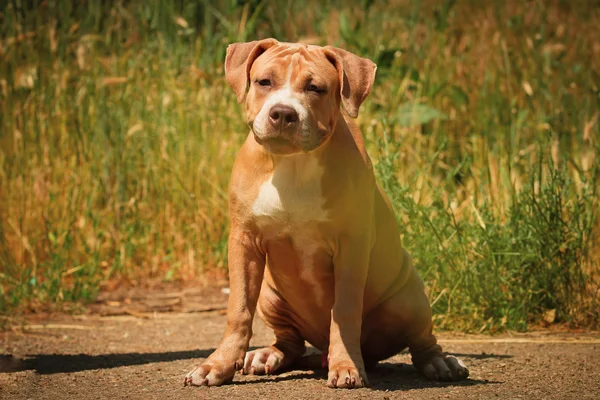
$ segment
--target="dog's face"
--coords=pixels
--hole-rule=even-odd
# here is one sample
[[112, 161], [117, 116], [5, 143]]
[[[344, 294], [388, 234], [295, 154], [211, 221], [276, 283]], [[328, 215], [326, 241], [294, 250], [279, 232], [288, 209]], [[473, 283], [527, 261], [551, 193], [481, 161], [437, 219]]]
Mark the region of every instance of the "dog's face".
[[[272, 154], [285, 155], [301, 152], [310, 152], [326, 142], [335, 129], [342, 102], [349, 115], [355, 117], [359, 107], [371, 88], [375, 74], [375, 65], [371, 62], [340, 49], [299, 44], [279, 43], [271, 38], [256, 42], [234, 44], [229, 46], [225, 64], [226, 78], [236, 92], [239, 102], [246, 98], [247, 121], [257, 142]], [[246, 97], [246, 86], [250, 89]]]
[[269, 151], [276, 154], [287, 154], [301, 151], [308, 152], [325, 142], [333, 130], [339, 114], [340, 97], [337, 71], [320, 47], [311, 49], [304, 46], [289, 46], [277, 45], [270, 48], [254, 61], [250, 72], [249, 89], [246, 102], [247, 120], [254, 134], [256, 141], [261, 144]]

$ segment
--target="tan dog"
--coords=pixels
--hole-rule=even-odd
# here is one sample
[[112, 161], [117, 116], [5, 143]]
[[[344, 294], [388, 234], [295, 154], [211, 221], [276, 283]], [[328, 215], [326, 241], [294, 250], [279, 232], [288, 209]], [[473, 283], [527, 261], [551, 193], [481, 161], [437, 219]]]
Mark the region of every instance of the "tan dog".
[[[235, 162], [229, 191], [231, 226], [229, 249], [230, 293], [226, 331], [217, 349], [205, 362], [186, 375], [185, 384], [214, 386], [230, 381], [236, 372], [266, 374], [288, 369], [304, 355], [306, 340], [328, 356], [328, 386], [342, 388], [362, 387], [369, 383], [364, 369], [409, 347], [415, 367], [429, 379], [449, 381], [467, 378], [469, 371], [456, 357], [444, 355], [432, 334], [431, 310], [422, 282], [401, 243], [394, 213], [389, 201], [376, 182], [362, 136], [354, 122], [340, 111], [342, 104], [348, 116], [354, 118], [373, 85], [376, 67], [373, 62], [337, 48], [284, 43], [267, 39], [259, 41], [233, 44], [228, 47], [225, 63], [225, 74], [240, 103], [246, 98], [247, 119], [251, 130]], [[257, 304], [262, 318], [274, 331], [276, 339], [272, 346], [246, 353], [252, 333], [252, 323]]]

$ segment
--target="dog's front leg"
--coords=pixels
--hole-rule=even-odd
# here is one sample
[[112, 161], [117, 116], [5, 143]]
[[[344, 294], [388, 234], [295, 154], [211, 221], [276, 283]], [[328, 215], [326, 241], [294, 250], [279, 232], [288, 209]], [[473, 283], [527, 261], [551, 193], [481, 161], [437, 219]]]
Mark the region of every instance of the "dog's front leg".
[[242, 229], [232, 227], [228, 243], [229, 255], [230, 294], [228, 304], [226, 332], [216, 350], [200, 365], [186, 375], [184, 384], [214, 386], [220, 385], [232, 380], [236, 371], [243, 367], [245, 354], [252, 335], [252, 323], [262, 282], [266, 258], [259, 245], [256, 236]]
[[334, 260], [335, 288], [335, 297], [331, 315], [330, 340], [328, 355], [329, 370], [328, 377], [328, 386], [334, 388], [356, 388], [368, 385], [360, 346], [364, 293], [368, 269], [371, 239], [367, 235], [363, 234], [357, 237], [347, 237], [339, 240], [339, 248], [338, 253]]

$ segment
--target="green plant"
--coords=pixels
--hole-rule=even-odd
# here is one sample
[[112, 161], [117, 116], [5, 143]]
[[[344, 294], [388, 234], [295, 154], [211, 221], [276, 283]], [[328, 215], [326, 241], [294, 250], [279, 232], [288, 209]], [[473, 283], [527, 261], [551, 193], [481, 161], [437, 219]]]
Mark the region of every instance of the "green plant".
[[192, 281], [226, 268], [227, 214], [227, 184], [234, 157], [247, 132], [242, 111], [224, 80], [222, 68], [227, 43], [272, 36], [282, 40], [338, 45], [378, 62], [377, 82], [358, 119], [382, 185], [394, 203], [405, 243], [426, 283], [439, 327], [473, 330], [524, 329], [552, 309], [560, 321], [591, 326], [598, 324], [598, 204], [600, 59], [597, 55], [600, 14], [589, 2], [530, 2], [416, 1], [398, 5], [368, 1], [323, 4], [312, 1], [272, 3], [256, 1], [240, 2], [139, 1], [61, 2], [9, 2], [0, 9], [0, 294], [0, 310], [6, 314], [51, 307], [76, 309], [114, 281], [135, 285], [154, 279]]

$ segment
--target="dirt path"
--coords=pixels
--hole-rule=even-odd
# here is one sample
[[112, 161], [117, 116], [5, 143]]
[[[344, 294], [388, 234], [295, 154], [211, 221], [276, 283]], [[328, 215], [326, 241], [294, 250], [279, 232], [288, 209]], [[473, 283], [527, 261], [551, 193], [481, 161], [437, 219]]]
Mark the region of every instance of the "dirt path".
[[[236, 376], [233, 384], [217, 388], [183, 387], [183, 375], [198, 361], [208, 356], [217, 344], [224, 329], [225, 317], [218, 311], [188, 313], [161, 313], [139, 316], [90, 316], [78, 317], [58, 316], [47, 320], [29, 321], [30, 327], [24, 330], [16, 329], [0, 333], [0, 399], [122, 399], [246, 398], [293, 399], [373, 398], [384, 399], [400, 398], [423, 399], [452, 398], [471, 399], [508, 398], [561, 399], [600, 399], [600, 335], [534, 334], [502, 337], [438, 335], [446, 350], [462, 357], [470, 368], [471, 376], [467, 381], [456, 384], [431, 383], [421, 378], [411, 366], [408, 354], [402, 354], [382, 363], [370, 374], [371, 388], [349, 391], [328, 389], [325, 385], [326, 371], [295, 371], [276, 376], [260, 377]], [[256, 322], [252, 346], [268, 345], [273, 336], [261, 322]]]

